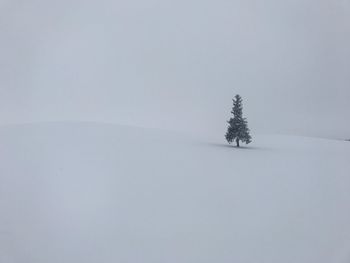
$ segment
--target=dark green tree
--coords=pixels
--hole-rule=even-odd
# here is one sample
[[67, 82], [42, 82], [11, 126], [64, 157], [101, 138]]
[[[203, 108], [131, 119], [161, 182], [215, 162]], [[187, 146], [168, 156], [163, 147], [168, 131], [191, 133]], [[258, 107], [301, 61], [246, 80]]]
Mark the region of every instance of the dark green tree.
[[249, 129], [247, 124], [247, 120], [242, 116], [242, 109], [243, 111], [242, 102], [242, 98], [238, 95], [237, 94], [233, 100], [233, 107], [231, 112], [233, 115], [228, 122], [229, 125], [225, 137], [228, 143], [230, 144], [234, 141], [235, 141], [238, 148], [240, 146], [239, 142], [241, 141], [247, 143], [245, 144], [249, 144], [251, 141], [251, 137], [249, 133]]

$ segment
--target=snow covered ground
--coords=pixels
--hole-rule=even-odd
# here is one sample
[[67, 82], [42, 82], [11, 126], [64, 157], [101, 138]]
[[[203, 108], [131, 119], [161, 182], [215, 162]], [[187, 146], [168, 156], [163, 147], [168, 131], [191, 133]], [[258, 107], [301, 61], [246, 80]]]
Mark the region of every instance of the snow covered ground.
[[350, 142], [291, 136], [253, 136], [254, 142], [248, 147], [239, 149], [227, 146], [222, 142], [199, 140], [169, 132], [104, 124], [82, 123], [53, 123], [4, 126], [0, 127], [0, 263], [99, 263], [103, 262], [182, 263], [188, 262], [247, 263], [339, 263], [350, 263]]

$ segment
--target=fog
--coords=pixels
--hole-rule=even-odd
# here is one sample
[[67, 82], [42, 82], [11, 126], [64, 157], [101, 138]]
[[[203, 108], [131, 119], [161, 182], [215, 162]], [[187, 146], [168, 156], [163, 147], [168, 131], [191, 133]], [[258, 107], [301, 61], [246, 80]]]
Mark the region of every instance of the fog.
[[262, 1], [252, 0], [236, 1], [214, 0], [135, 0], [131, 1], [33, 0], [0, 0], [0, 124], [31, 122], [60, 121], [91, 121], [116, 123], [175, 130], [208, 136], [223, 136], [230, 113], [233, 96], [238, 93], [243, 97], [244, 113], [248, 120], [252, 133], [286, 133], [343, 138], [350, 138], [350, 124], [348, 120], [350, 111], [350, 2], [345, 0], [270, 0]]

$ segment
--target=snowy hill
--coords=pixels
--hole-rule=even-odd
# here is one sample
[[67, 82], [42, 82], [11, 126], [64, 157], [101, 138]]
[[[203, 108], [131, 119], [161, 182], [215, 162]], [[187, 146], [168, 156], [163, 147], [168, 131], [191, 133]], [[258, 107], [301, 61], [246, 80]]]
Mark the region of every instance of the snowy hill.
[[0, 262], [13, 263], [58, 263], [143, 262], [158, 263], [170, 262], [271, 263], [350, 262], [350, 172], [350, 146], [349, 142], [290, 136], [255, 136], [253, 143], [249, 147], [238, 149], [215, 142], [202, 141], [169, 132], [104, 124], [82, 123], [54, 123], [10, 126], [1, 126], [0, 134]]

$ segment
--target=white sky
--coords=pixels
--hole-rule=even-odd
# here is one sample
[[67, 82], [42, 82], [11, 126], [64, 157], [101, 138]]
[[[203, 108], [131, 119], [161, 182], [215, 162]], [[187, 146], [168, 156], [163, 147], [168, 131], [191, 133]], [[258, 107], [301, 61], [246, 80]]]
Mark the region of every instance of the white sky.
[[350, 2], [346, 0], [240, 0], [143, 0], [123, 1], [101, 0], [97, 1], [77, 0], [0, 0], [0, 123], [73, 120], [113, 122], [188, 131], [207, 136], [224, 136], [232, 98], [237, 92], [244, 98], [244, 113], [253, 132], [282, 132], [324, 136], [350, 137], [350, 86]]

